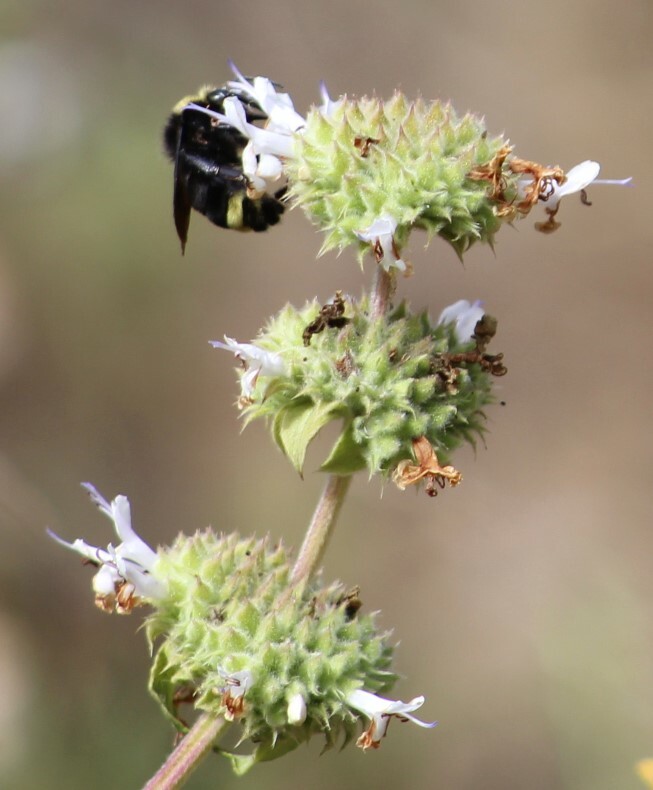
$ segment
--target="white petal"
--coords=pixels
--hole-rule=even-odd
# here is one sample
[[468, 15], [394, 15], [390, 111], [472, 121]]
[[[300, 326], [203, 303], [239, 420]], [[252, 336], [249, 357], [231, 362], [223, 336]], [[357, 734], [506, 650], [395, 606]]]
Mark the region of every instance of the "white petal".
[[209, 341], [214, 348], [220, 348], [232, 352], [237, 357], [246, 361], [250, 359], [256, 359], [255, 355], [256, 347], [251, 344], [240, 343], [234, 339], [225, 335], [224, 338], [226, 342], [224, 343], [220, 341]]
[[115, 594], [116, 584], [120, 582], [121, 578], [115, 569], [108, 565], [103, 565], [94, 576], [92, 582], [92, 588], [97, 595], [105, 597]]
[[349, 694], [346, 699], [348, 705], [358, 710], [370, 718], [375, 715], [388, 713], [392, 714], [410, 712], [422, 706], [426, 698], [422, 696], [417, 697], [407, 703], [381, 697], [371, 692], [366, 691], [362, 689], [357, 689]]
[[111, 502], [111, 508], [116, 531], [121, 540], [120, 546], [116, 549], [116, 553], [120, 556], [137, 563], [145, 569], [151, 569], [157, 557], [156, 552], [136, 534], [131, 525], [130, 503], [126, 496], [119, 495]]
[[111, 513], [117, 534], [123, 542], [134, 539], [135, 535], [131, 525], [131, 516], [129, 500], [123, 495], [118, 495], [111, 503]]
[[267, 78], [258, 76], [254, 79], [252, 87], [244, 80], [240, 85], [248, 86], [244, 88], [261, 107], [268, 116], [270, 124], [280, 130], [285, 130], [293, 133], [305, 125], [305, 119], [296, 112], [291, 97], [286, 93], [278, 92], [271, 81]]
[[136, 562], [131, 561], [130, 558], [120, 557], [117, 560], [117, 568], [121, 578], [132, 584], [138, 597], [154, 600], [161, 598], [165, 593], [166, 589], [164, 584]]
[[262, 154], [258, 164], [257, 173], [259, 176], [267, 181], [274, 181], [279, 179], [283, 171], [283, 167], [281, 162], [277, 157], [267, 154]]
[[382, 215], [373, 221], [371, 225], [366, 229], [356, 232], [357, 237], [363, 241], [374, 242], [379, 237], [387, 235], [393, 235], [398, 223], [394, 218], [389, 215]]
[[[244, 174], [251, 180], [255, 181], [258, 165], [258, 161], [254, 147], [251, 141], [244, 148], [241, 156]], [[263, 189], [259, 185], [255, 183], [255, 187], [258, 189]]]
[[461, 343], [471, 342], [476, 324], [483, 316], [485, 312], [479, 299], [471, 304], [468, 300], [459, 300], [443, 310], [438, 321], [438, 325], [442, 325], [450, 323], [454, 323], [456, 336]]
[[396, 716], [407, 719], [421, 727], [430, 728], [436, 726], [438, 722], [424, 722], [409, 714], [423, 705], [425, 699], [422, 695], [406, 703], [405, 702], [386, 699], [372, 693], [359, 689], [349, 694], [346, 699], [348, 705], [359, 711], [372, 720], [372, 724], [362, 738], [363, 744], [359, 739], [359, 744], [365, 748], [378, 743], [385, 736], [391, 716]]
[[307, 712], [306, 703], [303, 697], [300, 693], [296, 693], [291, 698], [288, 703], [287, 711], [288, 723], [292, 725], [297, 725], [302, 723], [306, 720]]
[[77, 539], [71, 543], [61, 538], [49, 529], [46, 529], [47, 534], [53, 539], [61, 545], [79, 554], [94, 563], [101, 563], [110, 559], [110, 555], [104, 550], [86, 543], [83, 539]]
[[248, 364], [254, 363], [263, 375], [271, 376], [286, 375], [286, 366], [280, 354], [267, 351], [253, 344], [243, 343], [238, 343], [235, 339], [225, 336], [226, 344], [219, 341], [209, 341], [214, 348], [221, 348], [232, 352], [238, 358]]
[[[269, 117], [269, 129], [289, 134], [293, 134], [301, 131], [306, 124], [305, 119], [295, 111], [292, 102], [287, 103], [278, 101], [275, 105], [271, 107], [268, 113]], [[277, 99], [288, 95], [286, 94], [277, 95]]]
[[282, 130], [288, 133], [296, 132], [305, 125], [305, 119], [296, 112], [291, 98], [289, 94], [277, 91], [272, 81], [265, 77], [257, 76], [251, 84], [240, 72], [231, 60], [229, 64], [238, 80], [228, 82], [228, 87], [234, 88], [257, 102], [268, 116], [270, 125], [278, 131]]
[[327, 118], [331, 117], [342, 102], [342, 98], [335, 101], [330, 98], [325, 82], [323, 80], [320, 84], [320, 91], [322, 99], [322, 102], [319, 109], [322, 114]]
[[291, 157], [294, 150], [294, 141], [292, 136], [288, 133], [271, 129], [264, 129], [248, 124], [247, 129], [247, 135], [253, 143], [257, 154], [270, 154], [282, 157]]
[[438, 324], [445, 324], [455, 322], [463, 312], [469, 309], [471, 303], [468, 300], [462, 299], [449, 305], [443, 309], [438, 320]]
[[233, 61], [229, 60], [229, 65], [237, 79], [228, 82], [227, 86], [252, 99], [259, 104], [268, 115], [270, 110], [275, 103], [276, 91], [271, 81], [267, 78], [258, 76], [254, 78], [253, 83], [247, 80], [238, 69]]
[[376, 245], [377, 243], [381, 246], [382, 255], [380, 263], [387, 272], [392, 268], [396, 268], [400, 271], [405, 271], [406, 265], [403, 260], [395, 256], [393, 241], [394, 233], [398, 223], [391, 215], [382, 215], [375, 219], [369, 227], [361, 231], [356, 231], [356, 236], [361, 240]]
[[243, 375], [241, 379], [241, 387], [242, 395], [250, 399], [253, 395], [258, 377], [261, 371], [260, 367], [253, 367]]
[[248, 123], [245, 110], [241, 102], [235, 97], [228, 97], [223, 101], [224, 117], [226, 123], [240, 131], [247, 136], [247, 131], [250, 124]]
[[633, 177], [629, 177], [622, 179], [596, 179], [592, 184], [615, 185], [625, 185], [632, 186]]
[[248, 670], [242, 670], [234, 672], [227, 672], [223, 667], [218, 667], [218, 671], [225, 681], [224, 689], [230, 689], [231, 698], [235, 698], [244, 695], [254, 682], [254, 677], [252, 672]]
[[86, 482], [81, 484], [84, 489], [86, 490], [90, 497], [92, 502], [106, 515], [113, 520], [113, 514], [110, 505], [91, 483]]
[[591, 160], [587, 160], [570, 169], [566, 174], [566, 182], [556, 190], [554, 197], [558, 200], [564, 196], [578, 192], [584, 189], [596, 179], [600, 171], [600, 163]]
[[236, 97], [229, 97], [224, 100], [224, 114], [194, 103], [187, 105], [187, 107], [212, 117], [235, 128], [252, 141], [255, 153], [260, 154], [265, 153], [285, 157], [291, 156], [293, 152], [294, 142], [290, 133], [286, 131], [277, 132], [256, 126], [246, 121], [245, 110]]
[[[121, 542], [121, 552], [123, 556], [127, 556], [148, 568], [153, 564], [157, 555], [134, 531], [131, 525], [130, 502], [124, 495], [119, 495], [109, 504], [91, 483], [83, 483], [82, 487], [86, 489], [92, 500], [104, 514], [112, 520], [117, 534]], [[73, 545], [74, 548], [78, 543], [85, 545], [79, 538]], [[82, 553], [78, 547], [74, 549]]]

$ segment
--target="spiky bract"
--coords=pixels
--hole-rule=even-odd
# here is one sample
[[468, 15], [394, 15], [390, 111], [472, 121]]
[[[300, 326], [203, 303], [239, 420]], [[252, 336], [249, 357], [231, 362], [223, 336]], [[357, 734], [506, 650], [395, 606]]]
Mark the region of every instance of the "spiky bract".
[[398, 91], [388, 102], [376, 98], [342, 99], [328, 116], [316, 109], [309, 112], [305, 129], [297, 136], [294, 155], [286, 164], [293, 198], [327, 235], [321, 251], [357, 243], [362, 253], [368, 248], [356, 236], [381, 216], [390, 216], [398, 223], [394, 240], [400, 250], [413, 227], [424, 228], [430, 238], [437, 234], [449, 242], [460, 256], [476, 240], [491, 242], [501, 223], [489, 194], [487, 181], [469, 178], [470, 171], [489, 164], [506, 143], [505, 138], [488, 136], [482, 119], [469, 113], [459, 118], [449, 104], [438, 101], [428, 103], [420, 99], [413, 103]]
[[302, 471], [307, 445], [327, 423], [342, 419], [342, 431], [321, 470], [344, 475], [367, 467], [370, 473], [389, 474], [401, 460], [412, 458], [412, 440], [424, 435], [442, 458], [464, 441], [472, 442], [483, 430], [483, 407], [492, 401], [490, 377], [480, 364], [453, 364], [451, 355], [474, 347], [474, 342], [459, 343], [452, 325], [432, 325], [426, 313], [412, 314], [404, 303], [383, 319], [370, 319], [367, 301], [347, 303], [347, 325], [341, 329], [328, 328], [312, 337], [309, 347], [303, 344], [304, 330], [320, 309], [316, 301], [299, 310], [288, 306], [272, 319], [256, 341], [258, 346], [282, 356], [289, 372], [284, 376], [259, 378], [252, 403], [245, 410], [247, 422], [261, 416], [270, 418], [273, 437], [298, 471]]
[[[151, 643], [160, 640], [151, 675], [151, 690], [180, 728], [177, 706], [180, 692], [191, 690], [195, 708], [218, 716], [225, 715], [225, 691], [229, 691], [229, 677], [245, 671], [252, 679], [244, 695], [242, 712], [237, 717], [242, 726], [242, 739], [251, 738], [258, 744], [254, 762], [279, 756], [317, 731], [324, 733], [330, 746], [343, 731], [346, 740], [354, 734], [356, 717], [344, 703], [345, 695], [356, 689], [386, 691], [397, 677], [389, 670], [392, 651], [385, 634], [377, 632], [372, 615], [362, 615], [339, 583], [322, 588], [318, 581], [290, 585], [290, 561], [282, 545], [273, 545], [270, 540], [240, 539], [237, 535], [219, 536], [208, 530], [189, 537], [180, 535], [170, 548], [160, 550], [154, 576], [165, 580], [167, 593], [148, 620], [146, 629]], [[301, 724], [288, 724], [288, 704], [299, 693], [306, 705], [306, 720]]]

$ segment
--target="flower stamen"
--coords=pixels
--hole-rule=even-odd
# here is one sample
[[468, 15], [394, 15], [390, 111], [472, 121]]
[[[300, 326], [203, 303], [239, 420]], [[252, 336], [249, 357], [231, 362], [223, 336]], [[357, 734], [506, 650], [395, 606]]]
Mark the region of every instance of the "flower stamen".
[[221, 701], [226, 709], [225, 718], [228, 721], [232, 721], [243, 715], [245, 708], [245, 695], [248, 690], [253, 685], [253, 676], [251, 672], [246, 670], [230, 673], [226, 673], [223, 669], [218, 669], [224, 678], [224, 685], [221, 690], [222, 695]]

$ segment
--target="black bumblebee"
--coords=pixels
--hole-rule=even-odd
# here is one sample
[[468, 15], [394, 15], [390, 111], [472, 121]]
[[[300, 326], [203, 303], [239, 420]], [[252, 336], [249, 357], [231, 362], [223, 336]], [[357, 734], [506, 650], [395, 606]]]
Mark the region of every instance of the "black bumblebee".
[[278, 223], [285, 207], [282, 200], [284, 188], [273, 195], [266, 194], [251, 196], [248, 180], [243, 173], [241, 155], [249, 140], [236, 129], [188, 105], [194, 103], [223, 114], [225, 98], [236, 97], [244, 108], [248, 122], [263, 121], [268, 118], [260, 106], [237, 89], [204, 87], [194, 96], [186, 97], [175, 106], [164, 128], [163, 138], [165, 151], [174, 164], [174, 192], [173, 205], [175, 226], [184, 252], [186, 244], [192, 208], [203, 214], [215, 225], [230, 229], [262, 231]]

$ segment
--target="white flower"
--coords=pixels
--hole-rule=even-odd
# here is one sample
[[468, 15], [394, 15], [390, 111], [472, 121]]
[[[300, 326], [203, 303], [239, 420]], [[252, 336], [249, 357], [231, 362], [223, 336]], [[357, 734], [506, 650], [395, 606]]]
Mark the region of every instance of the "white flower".
[[[553, 177], [543, 178], [539, 191], [538, 200], [546, 205], [546, 209], [555, 209], [562, 198], [582, 191], [592, 184], [628, 185], [632, 182], [632, 177], [624, 179], [598, 179], [601, 164], [591, 160], [587, 160], [569, 169], [565, 174], [565, 181], [561, 184]], [[532, 183], [532, 177], [519, 180], [518, 187], [520, 197], [524, 197]]]
[[129, 500], [120, 494], [109, 504], [90, 483], [84, 483], [83, 487], [88, 491], [92, 500], [105, 515], [113, 521], [116, 532], [121, 542], [115, 549], [111, 543], [105, 549], [93, 546], [78, 538], [72, 543], [66, 542], [48, 529], [48, 534], [60, 544], [76, 552], [100, 568], [93, 579], [92, 585], [96, 596], [96, 604], [105, 611], [115, 610], [119, 613], [128, 613], [137, 605], [147, 600], [152, 601], [161, 598], [165, 592], [165, 586], [150, 574], [158, 555], [132, 530]]
[[228, 83], [228, 87], [235, 89], [254, 100], [268, 116], [268, 125], [271, 130], [295, 133], [301, 129], [306, 123], [304, 118], [296, 112], [290, 94], [277, 92], [275, 86], [268, 78], [257, 76], [251, 84], [240, 72], [231, 60], [229, 64], [237, 79]]
[[[232, 62], [229, 63], [237, 79], [227, 83], [227, 87], [239, 95], [227, 97], [223, 103], [223, 114], [191, 102], [188, 106], [240, 131], [249, 141], [242, 154], [243, 171], [255, 191], [264, 192], [276, 181], [283, 175], [283, 159], [293, 156], [294, 136], [305, 126], [306, 120], [296, 112], [289, 94], [278, 92], [273, 82], [265, 77], [256, 77], [251, 83], [242, 75]], [[263, 127], [248, 122], [245, 109], [239, 97], [254, 100], [261, 107], [268, 117]]]
[[243, 150], [241, 157], [243, 168], [243, 172], [254, 190], [261, 192], [265, 192], [272, 188], [272, 185], [282, 177], [283, 173], [283, 164], [280, 158], [274, 155], [266, 153], [256, 154], [257, 149], [254, 143], [250, 140]]
[[[601, 164], [591, 160], [587, 160], [569, 169], [565, 174], [564, 181], [560, 184], [557, 178], [550, 175], [542, 177], [538, 183], [537, 195], [532, 198], [543, 204], [548, 217], [546, 222], [536, 223], [535, 227], [545, 233], [550, 233], [556, 230], [560, 225], [555, 219], [561, 199], [569, 195], [580, 193], [582, 201], [587, 204], [591, 205], [587, 199], [585, 191], [587, 187], [593, 184], [626, 185], [631, 183], [632, 177], [624, 179], [598, 179]], [[533, 187], [533, 178], [525, 178], [518, 182], [518, 197], [525, 198]]]
[[544, 178], [540, 188], [538, 198], [540, 202], [546, 203], [546, 209], [555, 209], [561, 199], [566, 196], [580, 191], [584, 189], [597, 178], [600, 168], [599, 163], [587, 160], [572, 168], [565, 175], [565, 182], [560, 184], [553, 178]]
[[226, 707], [225, 720], [231, 721], [243, 714], [245, 702], [245, 694], [253, 686], [254, 678], [252, 671], [244, 670], [229, 673], [223, 667], [218, 667], [218, 672], [224, 679], [224, 684], [220, 690], [222, 697], [222, 704]]
[[251, 400], [259, 376], [287, 376], [286, 365], [280, 354], [267, 351], [253, 344], [238, 343], [235, 339], [225, 336], [226, 343], [219, 341], [210, 341], [212, 346], [230, 351], [242, 362], [246, 370], [241, 380], [241, 388], [243, 399]]
[[547, 208], [554, 209], [561, 199], [568, 195], [580, 192], [586, 188], [591, 184], [607, 184], [624, 185], [628, 184], [632, 181], [632, 177], [619, 180], [597, 178], [600, 171], [600, 164], [591, 160], [587, 160], [572, 168], [566, 173], [566, 181], [560, 186], [556, 181], [552, 181], [553, 191], [550, 197], [546, 198], [541, 195], [539, 198], [547, 203]]
[[409, 714], [423, 705], [425, 699], [422, 695], [406, 703], [399, 701], [385, 699], [372, 693], [359, 689], [349, 694], [346, 698], [346, 702], [349, 706], [362, 713], [371, 720], [369, 727], [358, 739], [357, 745], [364, 749], [379, 747], [381, 739], [385, 736], [391, 717], [395, 716], [403, 721], [410, 721], [424, 728], [431, 728], [437, 725], [437, 722], [426, 723]]
[[307, 714], [307, 710], [306, 703], [303, 697], [300, 693], [295, 693], [288, 702], [287, 713], [288, 723], [292, 725], [297, 725], [301, 724], [305, 721]]
[[456, 302], [450, 305], [443, 310], [438, 320], [438, 325], [454, 323], [454, 329], [457, 337], [460, 343], [469, 343], [472, 339], [477, 322], [482, 319], [485, 312], [482, 306], [481, 301], [477, 300], [472, 303], [464, 299]]
[[399, 256], [394, 240], [394, 235], [397, 225], [397, 221], [389, 215], [381, 215], [366, 229], [356, 232], [356, 236], [361, 240], [371, 244], [377, 261], [387, 271], [394, 267], [403, 273], [406, 269], [406, 264]]

